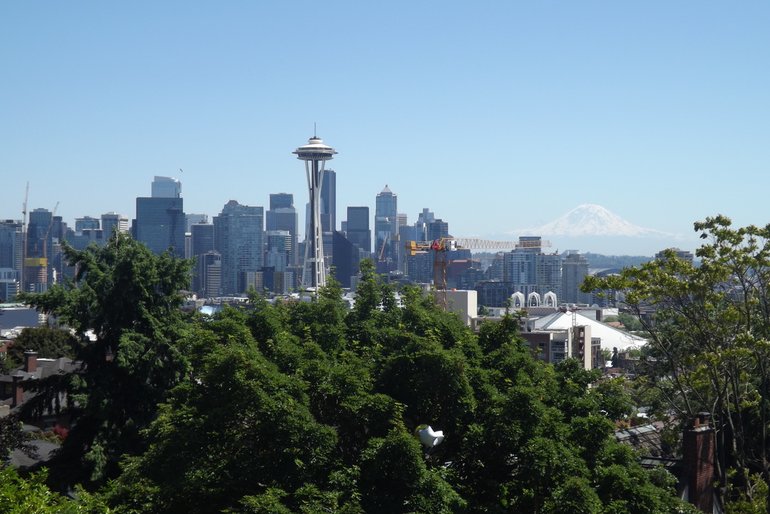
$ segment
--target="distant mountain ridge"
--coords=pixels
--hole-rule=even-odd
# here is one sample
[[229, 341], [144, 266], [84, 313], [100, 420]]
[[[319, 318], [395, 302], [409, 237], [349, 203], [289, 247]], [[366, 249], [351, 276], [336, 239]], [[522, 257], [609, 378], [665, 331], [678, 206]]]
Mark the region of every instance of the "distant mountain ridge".
[[572, 237], [595, 236], [653, 237], [671, 237], [671, 234], [635, 225], [597, 204], [582, 204], [556, 219], [539, 227], [517, 230], [516, 233], [549, 236], [568, 236]]
[[589, 268], [596, 269], [620, 269], [634, 266], [639, 266], [644, 263], [650, 261], [652, 257], [646, 256], [616, 255], [607, 255], [588, 252], [583, 254], [589, 263]]

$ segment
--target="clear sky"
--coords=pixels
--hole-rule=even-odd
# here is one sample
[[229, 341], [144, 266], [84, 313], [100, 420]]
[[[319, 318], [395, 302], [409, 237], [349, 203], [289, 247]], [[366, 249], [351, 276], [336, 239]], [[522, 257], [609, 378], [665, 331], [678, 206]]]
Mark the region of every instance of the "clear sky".
[[763, 1], [527, 1], [432, 2], [240, 1], [206, 2], [186, 1], [1, 2], [0, 16], [0, 218], [20, 218], [26, 182], [30, 183], [29, 208], [60, 206], [57, 212], [72, 224], [75, 217], [117, 211], [135, 217], [135, 196], [149, 196], [153, 175], [175, 176], [182, 181], [185, 211], [215, 215], [229, 199], [267, 207], [269, 192], [292, 192], [301, 215], [308, 197], [303, 165], [290, 152], [307, 141], [317, 121], [319, 136], [340, 152], [332, 163], [337, 173], [338, 220], [343, 220], [347, 205], [374, 205], [375, 195], [388, 183], [411, 223], [424, 206], [448, 222], [453, 236], [499, 237], [519, 227], [540, 226], [582, 203], [598, 203], [635, 224], [691, 237], [692, 222], [722, 212], [740, 225], [768, 223], [770, 136], [770, 3]]

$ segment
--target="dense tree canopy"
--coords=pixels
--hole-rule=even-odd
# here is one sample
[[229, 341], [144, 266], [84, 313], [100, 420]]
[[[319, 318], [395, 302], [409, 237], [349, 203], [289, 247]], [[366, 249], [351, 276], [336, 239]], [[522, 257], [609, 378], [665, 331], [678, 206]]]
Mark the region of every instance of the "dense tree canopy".
[[74, 330], [76, 340], [76, 357], [82, 364], [82, 371], [67, 385], [73, 401], [71, 406], [78, 420], [66, 441], [57, 466], [53, 470], [60, 480], [101, 480], [115, 471], [114, 465], [121, 454], [136, 452], [141, 445], [139, 431], [156, 415], [158, 403], [164, 400], [166, 392], [183, 378], [188, 364], [176, 345], [181, 333], [180, 291], [187, 283], [190, 266], [187, 261], [176, 259], [169, 253], [156, 257], [144, 245], [117, 231], [103, 248], [91, 246], [81, 252], [64, 245], [64, 252], [69, 264], [77, 270], [75, 280], [52, 286], [46, 293], [22, 295], [22, 299], [41, 310], [54, 316], [62, 323]]
[[[348, 310], [335, 283], [324, 289], [313, 301], [280, 301], [272, 304], [256, 296], [245, 308], [228, 308], [214, 317], [193, 316], [183, 321], [176, 307], [187, 266], [166, 256], [155, 257], [130, 240], [116, 235], [106, 248], [67, 253], [80, 267], [77, 282], [27, 300], [60, 316], [81, 336], [85, 386], [74, 432], [81, 431], [74, 453], [63, 453], [60, 460], [85, 458], [91, 472], [102, 470], [112, 477], [97, 494], [115, 513], [194, 512], [490, 513], [519, 512], [664, 513], [684, 509], [664, 475], [644, 471], [632, 450], [615, 442], [607, 412], [625, 413], [626, 405], [611, 386], [589, 389], [598, 376], [571, 360], [554, 367], [535, 360], [518, 336], [518, 322], [511, 315], [475, 334], [454, 316], [437, 308], [432, 298], [411, 287], [400, 292], [400, 304], [391, 288], [380, 283], [370, 262], [364, 263], [355, 308]], [[443, 443], [430, 449], [421, 445], [416, 431], [427, 425], [446, 434]], [[118, 455], [123, 455], [119, 470], [106, 466]], [[86, 330], [95, 332], [95, 342], [85, 340]]]

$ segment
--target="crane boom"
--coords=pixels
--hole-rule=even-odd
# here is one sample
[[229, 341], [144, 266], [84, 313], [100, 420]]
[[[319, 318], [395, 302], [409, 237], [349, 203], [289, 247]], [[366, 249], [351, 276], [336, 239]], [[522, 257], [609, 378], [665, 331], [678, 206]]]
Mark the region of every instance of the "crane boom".
[[29, 182], [27, 182], [22, 210], [23, 217], [22, 224], [22, 255], [21, 270], [19, 280], [19, 287], [21, 292], [25, 292], [24, 285], [25, 265], [27, 253], [27, 209], [29, 189]]
[[431, 241], [408, 241], [405, 246], [409, 255], [424, 254], [430, 252], [434, 253], [433, 269], [434, 275], [434, 287], [439, 291], [446, 291], [446, 270], [448, 265], [446, 252], [463, 249], [492, 250], [551, 247], [551, 242], [538, 239], [525, 239], [517, 241], [497, 241], [474, 238], [464, 238], [444, 237]]
[[409, 241], [406, 248], [413, 256], [415, 253], [426, 252], [430, 250], [439, 251], [448, 251], [460, 249], [489, 250], [502, 250], [511, 249], [530, 248], [551, 247], [550, 241], [544, 240], [494, 241], [496, 240], [486, 240], [478, 238], [461, 238], [447, 237], [431, 241]]

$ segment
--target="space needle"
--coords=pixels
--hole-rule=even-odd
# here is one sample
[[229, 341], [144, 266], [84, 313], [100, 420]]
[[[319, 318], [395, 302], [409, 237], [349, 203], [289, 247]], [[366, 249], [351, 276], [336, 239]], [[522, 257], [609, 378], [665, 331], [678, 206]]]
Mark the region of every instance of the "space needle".
[[321, 220], [320, 213], [320, 201], [322, 185], [322, 177], [326, 161], [333, 159], [333, 155], [337, 153], [333, 148], [324, 144], [322, 140], [314, 134], [309, 140], [307, 145], [300, 146], [293, 153], [297, 155], [297, 159], [304, 160], [308, 184], [311, 215], [309, 237], [306, 237], [305, 262], [303, 269], [302, 282], [303, 289], [317, 289], [326, 285], [326, 272], [324, 258]]

